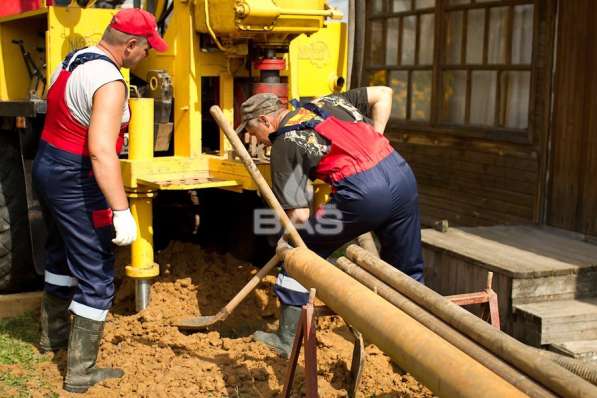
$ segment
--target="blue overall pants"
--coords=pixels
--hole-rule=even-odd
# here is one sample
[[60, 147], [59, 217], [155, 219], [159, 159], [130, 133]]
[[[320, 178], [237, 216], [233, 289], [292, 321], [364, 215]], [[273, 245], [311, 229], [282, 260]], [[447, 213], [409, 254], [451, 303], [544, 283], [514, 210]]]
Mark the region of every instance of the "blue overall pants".
[[[419, 282], [423, 282], [423, 264], [417, 187], [414, 175], [408, 164], [395, 150], [371, 169], [346, 177], [333, 185], [334, 192], [329, 202], [316, 214], [311, 215], [304, 228], [299, 229], [306, 246], [325, 259], [343, 245], [363, 234], [373, 230], [381, 244], [380, 257], [387, 262]], [[306, 304], [308, 300], [308, 291], [283, 270], [278, 276], [274, 289], [275, 293], [283, 304], [298, 306]]]
[[108, 310], [111, 306], [114, 294], [114, 269], [112, 213], [94, 178], [89, 157], [78, 155], [58, 149], [42, 140], [36, 157], [33, 164], [33, 183], [39, 197], [48, 231], [48, 239], [46, 245], [47, 255], [44, 289], [47, 293], [63, 299], [72, 300], [69, 309], [77, 315], [98, 321], [104, 321]]

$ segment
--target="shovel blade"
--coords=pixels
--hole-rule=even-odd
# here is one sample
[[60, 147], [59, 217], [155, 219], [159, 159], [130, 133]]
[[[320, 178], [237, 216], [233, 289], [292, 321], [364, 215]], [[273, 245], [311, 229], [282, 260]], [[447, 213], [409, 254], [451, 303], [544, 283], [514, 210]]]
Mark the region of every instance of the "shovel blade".
[[182, 329], [190, 329], [192, 330], [203, 329], [220, 321], [221, 316], [215, 315], [210, 316], [202, 316], [191, 318], [182, 318], [175, 321], [174, 325]]

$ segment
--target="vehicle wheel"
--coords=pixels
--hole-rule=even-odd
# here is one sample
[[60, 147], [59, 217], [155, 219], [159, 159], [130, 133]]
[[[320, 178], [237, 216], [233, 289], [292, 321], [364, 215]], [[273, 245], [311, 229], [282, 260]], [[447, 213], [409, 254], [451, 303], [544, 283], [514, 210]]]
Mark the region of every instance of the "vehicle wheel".
[[28, 220], [26, 190], [18, 144], [13, 132], [0, 131], [0, 292], [13, 291], [23, 291], [31, 289], [30, 282], [38, 278], [34, 270], [28, 228]]

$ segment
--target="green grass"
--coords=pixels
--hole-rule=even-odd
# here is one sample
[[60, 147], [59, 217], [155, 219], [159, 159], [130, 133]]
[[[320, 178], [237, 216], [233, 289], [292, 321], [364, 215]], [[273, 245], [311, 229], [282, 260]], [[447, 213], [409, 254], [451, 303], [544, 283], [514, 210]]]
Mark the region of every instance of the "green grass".
[[40, 354], [35, 346], [39, 339], [39, 322], [37, 317], [30, 312], [25, 315], [0, 321], [0, 396], [7, 397], [27, 398], [31, 396], [30, 387], [34, 386], [48, 392], [45, 396], [49, 398], [59, 397], [57, 393], [53, 392], [47, 382], [41, 378], [36, 370], [36, 365], [49, 360], [49, 356]]

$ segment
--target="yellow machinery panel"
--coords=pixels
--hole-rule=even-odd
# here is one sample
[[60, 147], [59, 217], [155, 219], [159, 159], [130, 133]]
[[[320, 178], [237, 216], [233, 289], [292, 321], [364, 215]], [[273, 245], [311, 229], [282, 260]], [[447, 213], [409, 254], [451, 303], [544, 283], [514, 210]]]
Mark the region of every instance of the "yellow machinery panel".
[[346, 24], [337, 22], [329, 22], [325, 28], [309, 36], [303, 34], [291, 41], [289, 52], [289, 89], [291, 98], [308, 97], [316, 97], [331, 93], [345, 90], [345, 84], [347, 76], [347, 39]]
[[[29, 91], [30, 81], [20, 48], [13, 41], [22, 40], [25, 47], [31, 54], [37, 65], [41, 66], [45, 64], [44, 72], [47, 81], [66, 55], [72, 50], [97, 44], [101, 38], [104, 30], [117, 10], [105, 9], [83, 9], [73, 6], [69, 7], [49, 6], [38, 10], [0, 19], [0, 101], [30, 99]], [[129, 74], [127, 69], [122, 70], [127, 82]], [[39, 97], [45, 96], [45, 92], [38, 92]]]

